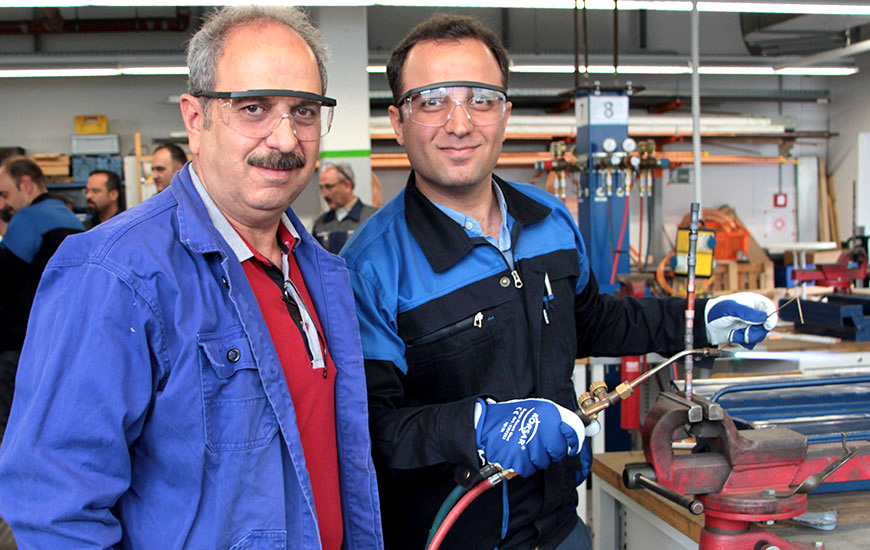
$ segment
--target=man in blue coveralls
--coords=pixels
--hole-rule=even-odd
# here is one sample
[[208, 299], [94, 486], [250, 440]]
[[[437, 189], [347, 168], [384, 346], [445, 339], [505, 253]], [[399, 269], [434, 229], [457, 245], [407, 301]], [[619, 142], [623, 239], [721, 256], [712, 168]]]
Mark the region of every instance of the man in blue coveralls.
[[[407, 152], [412, 168], [405, 189], [354, 233], [343, 250], [356, 296], [366, 370], [374, 457], [378, 472], [386, 547], [405, 550], [424, 548], [428, 528], [456, 480], [473, 484], [482, 465], [493, 464], [521, 475], [478, 498], [454, 526], [441, 548], [583, 550], [590, 547], [589, 532], [577, 516], [575, 484], [585, 476], [578, 456], [585, 432], [574, 411], [576, 404], [571, 378], [575, 357], [679, 351], [683, 346], [684, 299], [620, 299], [599, 294], [579, 230], [561, 200], [532, 185], [506, 181], [493, 174], [501, 149], [511, 105], [506, 98], [508, 55], [497, 37], [473, 18], [440, 14], [413, 29], [395, 48], [386, 68], [395, 103], [388, 110], [398, 141]], [[705, 317], [696, 322], [695, 342], [700, 346], [732, 341], [753, 345], [776, 323], [772, 302], [758, 295], [736, 295], [697, 303]]]
[[329, 131], [334, 101], [326, 96], [325, 49], [316, 30], [296, 7], [229, 7], [212, 13], [188, 45], [189, 93], [181, 95], [181, 110], [194, 160], [178, 172], [168, 190], [90, 231], [66, 240], [46, 269], [34, 305], [19, 368], [15, 400], [0, 460], [0, 514], [9, 522], [21, 547], [31, 548], [212, 548], [377, 549], [382, 547], [378, 501], [367, 426], [365, 386], [357, 324], [346, 268], [340, 259], [325, 252], [305, 230], [290, 206], [313, 175], [321, 137]]

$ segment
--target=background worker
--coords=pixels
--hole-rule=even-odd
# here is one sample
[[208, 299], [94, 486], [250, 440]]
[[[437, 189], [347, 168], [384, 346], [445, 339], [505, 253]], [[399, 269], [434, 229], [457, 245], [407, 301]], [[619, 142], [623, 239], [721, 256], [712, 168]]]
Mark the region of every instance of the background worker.
[[[374, 460], [378, 471], [385, 541], [388, 548], [422, 549], [437, 510], [458, 479], [469, 486], [480, 479], [478, 469], [487, 462], [521, 475], [478, 498], [454, 526], [441, 548], [582, 550], [591, 547], [589, 532], [576, 515], [576, 486], [588, 472], [589, 455], [583, 470], [576, 450], [584, 435], [573, 413], [576, 403], [571, 377], [576, 357], [677, 351], [683, 347], [685, 299], [620, 299], [600, 294], [576, 224], [561, 200], [534, 186], [506, 181], [493, 174], [501, 149], [511, 105], [506, 99], [508, 56], [498, 38], [475, 18], [438, 14], [415, 28], [394, 48], [386, 69], [395, 102], [388, 112], [399, 143], [406, 149], [412, 168], [405, 189], [356, 231], [342, 251], [355, 291], [366, 369]], [[773, 303], [761, 296], [736, 296], [697, 304], [706, 317], [696, 321], [695, 341], [699, 347], [729, 341], [757, 343], [776, 322]]]
[[97, 170], [90, 173], [85, 189], [85, 193], [88, 212], [90, 216], [85, 223], [85, 228], [90, 229], [125, 210], [125, 205], [122, 182], [120, 176], [113, 171]]
[[19, 155], [5, 158], [0, 167], [0, 217], [8, 222], [7, 231], [0, 245], [0, 338], [0, 441], [3, 436], [12, 401], [19, 353], [24, 341], [27, 322], [35, 292], [46, 263], [66, 236], [83, 230], [81, 222], [64, 204], [48, 194], [43, 173], [38, 164], [31, 159]]
[[376, 487], [366, 421], [364, 376], [351, 290], [343, 263], [316, 244], [290, 207], [313, 175], [321, 138], [329, 129], [334, 101], [326, 96], [325, 50], [319, 33], [296, 7], [229, 7], [212, 12], [188, 44], [189, 93], [181, 95], [181, 110], [193, 158], [171, 187], [120, 218], [69, 240], [57, 253], [42, 278], [20, 363], [17, 392], [0, 461], [0, 513], [12, 527], [19, 545], [26, 548], [290, 548], [306, 550], [382, 549]]
[[184, 166], [187, 161], [187, 155], [179, 146], [171, 143], [164, 143], [153, 151], [151, 165], [151, 174], [158, 193], [161, 192], [169, 186], [175, 174]]
[[321, 168], [319, 185], [321, 194], [329, 209], [316, 219], [313, 226], [312, 232], [318, 240], [328, 251], [337, 254], [356, 228], [376, 211], [374, 207], [364, 204], [354, 193], [355, 182], [352, 167], [345, 162], [335, 164], [326, 164]]

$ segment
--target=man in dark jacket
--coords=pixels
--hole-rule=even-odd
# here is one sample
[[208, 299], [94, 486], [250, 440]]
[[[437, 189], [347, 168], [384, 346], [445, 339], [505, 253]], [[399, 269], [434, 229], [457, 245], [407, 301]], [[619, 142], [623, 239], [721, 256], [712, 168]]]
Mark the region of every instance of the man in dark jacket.
[[321, 194], [329, 209], [318, 217], [315, 221], [311, 232], [327, 250], [335, 254], [340, 251], [350, 234], [375, 212], [376, 208], [363, 203], [354, 193], [355, 182], [352, 167], [347, 163], [325, 164], [320, 171], [320, 179], [319, 183]]
[[40, 277], [48, 260], [66, 236], [83, 230], [82, 223], [62, 202], [49, 196], [42, 171], [34, 160], [20, 156], [6, 158], [0, 166], [0, 217], [9, 224], [0, 246], [0, 286], [3, 290], [0, 300], [0, 439], [3, 434], [11, 405], [18, 355], [23, 343], [28, 316]]
[[[386, 69], [395, 101], [388, 112], [399, 143], [406, 149], [412, 168], [406, 188], [357, 230], [342, 251], [352, 275], [365, 359], [374, 459], [378, 470], [385, 541], [388, 548], [423, 549], [427, 531], [440, 505], [456, 481], [473, 482], [481, 465], [492, 464], [521, 476], [481, 495], [454, 526], [441, 548], [466, 549], [589, 549], [589, 532], [576, 515], [579, 451], [585, 432], [572, 411], [577, 408], [571, 378], [575, 357], [676, 351], [683, 347], [684, 299], [621, 299], [599, 294], [580, 233], [563, 202], [535, 186], [505, 181], [492, 173], [500, 153], [511, 105], [506, 98], [508, 57], [497, 37], [473, 18], [441, 15], [419, 25], [394, 49]], [[695, 342], [700, 346], [731, 340], [750, 344], [761, 339], [776, 322], [772, 303], [761, 296], [730, 296], [718, 310], [713, 301], [697, 303], [705, 318], [696, 323]]]

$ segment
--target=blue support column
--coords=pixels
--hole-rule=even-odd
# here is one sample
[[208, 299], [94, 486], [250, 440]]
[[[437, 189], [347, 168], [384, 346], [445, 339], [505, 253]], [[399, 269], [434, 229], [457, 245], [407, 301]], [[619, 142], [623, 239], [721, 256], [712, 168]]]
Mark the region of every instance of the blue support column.
[[[615, 161], [625, 155], [620, 146], [628, 136], [628, 97], [624, 92], [604, 91], [597, 92], [579, 91], [574, 99], [578, 124], [577, 135], [577, 154], [579, 159], [586, 158], [586, 170], [581, 172], [578, 201], [578, 224], [585, 241], [592, 269], [603, 293], [613, 293], [619, 286], [615, 278], [613, 268], [616, 261], [616, 274], [627, 274], [630, 270], [630, 254], [629, 223], [626, 210], [626, 190], [622, 168], [614, 168], [611, 160]], [[613, 140], [607, 148], [605, 142], [609, 138]]]

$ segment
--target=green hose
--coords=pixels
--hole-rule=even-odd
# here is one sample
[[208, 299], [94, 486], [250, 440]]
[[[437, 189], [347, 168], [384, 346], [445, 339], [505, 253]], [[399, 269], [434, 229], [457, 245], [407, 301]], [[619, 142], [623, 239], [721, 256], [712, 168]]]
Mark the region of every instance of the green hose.
[[466, 491], [462, 485], [457, 484], [455, 488], [450, 492], [443, 502], [436, 515], [429, 531], [425, 547], [427, 548], [447, 515], [456, 503]]

